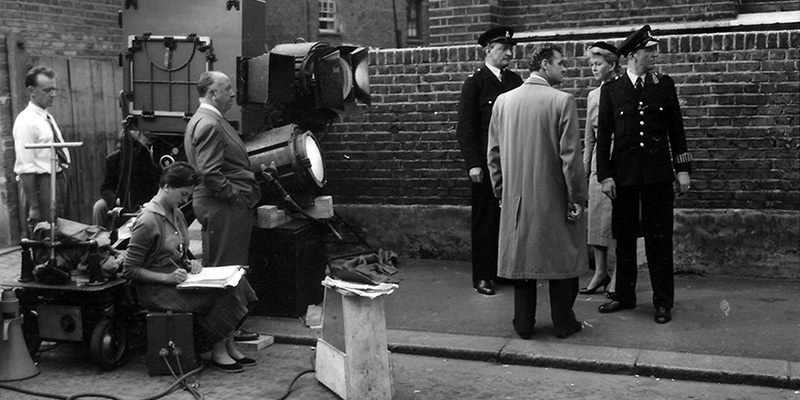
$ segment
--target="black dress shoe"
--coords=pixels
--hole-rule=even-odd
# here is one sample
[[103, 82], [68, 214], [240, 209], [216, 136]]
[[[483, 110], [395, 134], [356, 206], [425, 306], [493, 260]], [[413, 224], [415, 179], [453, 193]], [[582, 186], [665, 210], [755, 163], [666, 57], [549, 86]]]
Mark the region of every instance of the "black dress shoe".
[[530, 331], [526, 330], [521, 330], [517, 328], [517, 325], [515, 319], [511, 321], [513, 325], [515, 330], [520, 337], [521, 338], [527, 340], [532, 338], [533, 334], [533, 330], [531, 329]]
[[234, 362], [235, 361], [243, 367], [247, 368], [256, 366], [257, 365], [257, 361], [251, 358], [247, 357], [242, 357], [244, 358], [238, 359], [234, 358]]
[[236, 362], [232, 364], [222, 364], [217, 362], [213, 360], [209, 360], [209, 364], [216, 369], [228, 373], [240, 373], [244, 371], [243, 366]]
[[259, 338], [259, 334], [255, 332], [250, 332], [243, 329], [238, 329], [234, 334], [234, 341], [240, 342], [241, 341], [251, 341], [256, 340]]
[[494, 295], [495, 291], [490, 281], [488, 280], [480, 280], [474, 283], [474, 287], [478, 293], [485, 295]]
[[633, 309], [636, 307], [635, 303], [618, 301], [619, 300], [613, 300], [611, 301], [600, 305], [598, 309], [600, 313], [610, 313], [626, 309]]
[[560, 332], [556, 334], [556, 337], [560, 339], [565, 339], [574, 334], [581, 331], [583, 328], [582, 324], [578, 322], [572, 329], [566, 331]]
[[659, 323], [660, 324], [664, 324], [670, 322], [672, 317], [670, 308], [663, 307], [659, 307], [656, 309], [655, 316], [655, 322]]

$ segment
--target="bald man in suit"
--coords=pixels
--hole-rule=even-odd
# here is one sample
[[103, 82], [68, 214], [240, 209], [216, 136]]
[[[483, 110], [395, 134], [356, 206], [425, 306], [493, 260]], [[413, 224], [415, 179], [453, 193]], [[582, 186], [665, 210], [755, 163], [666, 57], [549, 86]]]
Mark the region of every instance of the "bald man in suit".
[[195, 189], [193, 195], [193, 205], [195, 213], [203, 228], [203, 266], [247, 265], [253, 217], [253, 208], [260, 199], [260, 188], [252, 171], [244, 144], [237, 132], [223, 116], [232, 106], [235, 94], [229, 78], [223, 73], [216, 71], [203, 72], [197, 82], [197, 87], [200, 98], [200, 106], [187, 125], [184, 140], [188, 161], [197, 168], [203, 180]]

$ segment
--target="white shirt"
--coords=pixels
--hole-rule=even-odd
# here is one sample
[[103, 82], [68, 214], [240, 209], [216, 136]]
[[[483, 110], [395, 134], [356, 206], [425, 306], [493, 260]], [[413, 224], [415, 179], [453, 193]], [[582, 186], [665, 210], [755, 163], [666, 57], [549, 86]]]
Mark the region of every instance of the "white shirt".
[[[52, 152], [51, 148], [33, 149], [27, 149], [23, 146], [27, 144], [54, 143], [53, 130], [61, 142], [65, 141], [54, 119], [50, 116], [52, 127], [47, 118], [50, 114], [44, 109], [29, 101], [28, 106], [18, 115], [14, 122], [13, 131], [15, 153], [16, 157], [14, 171], [17, 175], [30, 173], [39, 174], [49, 174], [51, 170], [51, 156]], [[67, 160], [72, 161], [67, 148], [63, 148]], [[62, 169], [57, 165], [57, 173]]]
[[495, 75], [498, 80], [502, 81], [501, 76], [501, 70], [498, 68], [488, 64], [489, 63], [485, 63], [486, 67]]
[[628, 76], [631, 81], [632, 85], [635, 87], [636, 80], [641, 77], [643, 87], [645, 83], [645, 76], [646, 74], [641, 75], [641, 76], [633, 74], [630, 70], [631, 69], [626, 69], [627, 76]]

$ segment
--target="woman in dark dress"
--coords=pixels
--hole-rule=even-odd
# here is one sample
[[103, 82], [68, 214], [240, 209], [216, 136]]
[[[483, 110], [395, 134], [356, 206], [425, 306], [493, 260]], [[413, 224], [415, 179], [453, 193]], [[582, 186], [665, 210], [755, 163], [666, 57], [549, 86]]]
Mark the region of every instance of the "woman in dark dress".
[[184, 162], [175, 162], [163, 170], [160, 179], [158, 192], [141, 210], [134, 224], [123, 269], [124, 276], [135, 283], [137, 296], [141, 305], [148, 309], [168, 310], [193, 313], [199, 329], [197, 343], [211, 346], [210, 365], [225, 372], [242, 372], [244, 367], [256, 365], [256, 361], [247, 357], [238, 350], [233, 339], [233, 334], [249, 310], [249, 305], [257, 300], [255, 293], [244, 276], [237, 286], [223, 289], [177, 289], [176, 285], [186, 280], [189, 273], [199, 273], [203, 268], [199, 261], [186, 259], [189, 242], [187, 221], [178, 207], [188, 200], [199, 180], [199, 175], [194, 167]]

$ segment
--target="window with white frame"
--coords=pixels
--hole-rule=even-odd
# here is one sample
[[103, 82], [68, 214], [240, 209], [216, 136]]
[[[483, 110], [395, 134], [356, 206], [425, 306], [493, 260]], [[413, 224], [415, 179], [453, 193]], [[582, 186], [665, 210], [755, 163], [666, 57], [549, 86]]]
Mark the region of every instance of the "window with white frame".
[[336, 0], [319, 0], [319, 31], [329, 33], [338, 32]]

